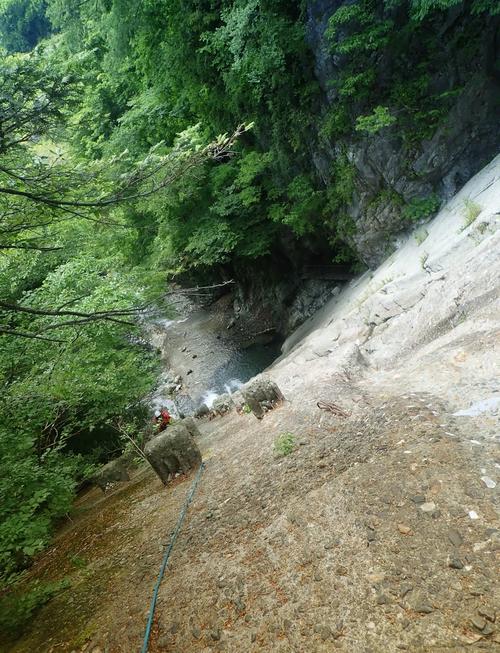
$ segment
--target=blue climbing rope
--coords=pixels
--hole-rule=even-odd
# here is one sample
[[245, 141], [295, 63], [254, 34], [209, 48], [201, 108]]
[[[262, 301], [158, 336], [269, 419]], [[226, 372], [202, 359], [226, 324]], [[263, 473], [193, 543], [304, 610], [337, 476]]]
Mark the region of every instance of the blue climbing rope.
[[151, 631], [159, 589], [167, 566], [170, 555], [185, 518], [188, 508], [192, 500], [199, 482], [202, 473], [206, 464], [202, 462], [199, 468], [181, 512], [175, 529], [173, 533], [169, 544], [165, 552], [160, 570], [154, 590], [150, 606], [149, 615], [143, 642], [141, 653], [147, 653]]

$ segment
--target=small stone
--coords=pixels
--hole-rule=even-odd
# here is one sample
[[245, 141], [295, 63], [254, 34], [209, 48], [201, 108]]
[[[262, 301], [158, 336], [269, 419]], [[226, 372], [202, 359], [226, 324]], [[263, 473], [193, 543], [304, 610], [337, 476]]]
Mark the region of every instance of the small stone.
[[193, 354], [192, 357], [192, 359], [195, 359], [199, 356], [197, 354]]
[[257, 638], [257, 634], [256, 632], [252, 632], [251, 635], [251, 642], [253, 643], [255, 642]]
[[496, 487], [496, 483], [494, 480], [487, 476], [482, 476], [481, 479], [481, 481], [485, 484], [487, 488], [492, 489], [493, 489]]
[[322, 580], [322, 577], [320, 573], [318, 572], [316, 572], [313, 577], [314, 579], [314, 581], [319, 582]]
[[458, 547], [462, 545], [463, 543], [463, 539], [459, 531], [455, 529], [450, 529], [448, 533], [448, 538], [453, 545], [453, 546]]
[[423, 495], [417, 495], [410, 497], [410, 499], [413, 503], [417, 504], [421, 504], [425, 503], [426, 499], [427, 498]]
[[212, 630], [210, 633], [210, 637], [215, 641], [219, 641], [221, 637], [221, 633], [219, 628]]
[[413, 588], [413, 586], [409, 584], [404, 584], [401, 586], [400, 593], [401, 598], [404, 598]]
[[475, 585], [470, 588], [470, 594], [473, 596], [481, 596], [485, 595], [488, 591], [490, 589], [486, 586], [484, 586], [477, 584], [479, 585]]
[[486, 627], [487, 623], [485, 619], [480, 616], [474, 616], [471, 618], [471, 622], [474, 627], [475, 628], [479, 631], [481, 631]]
[[460, 634], [459, 637], [460, 641], [468, 645], [473, 644], [481, 640], [481, 635], [480, 635], [471, 631], [467, 631], [467, 632]]
[[404, 535], [408, 535], [411, 533], [411, 529], [409, 526], [402, 524], [398, 524], [398, 529], [400, 533]]
[[193, 370], [192, 369], [188, 369], [186, 373], [186, 375], [189, 375], [193, 373]]
[[244, 602], [239, 596], [234, 602], [235, 607], [241, 612], [243, 612], [244, 611], [246, 606]]
[[493, 623], [495, 622], [496, 617], [495, 613], [492, 609], [487, 606], [482, 606], [478, 609], [478, 613], [487, 620]]
[[415, 607], [415, 611], [422, 614], [429, 614], [433, 612], [433, 608], [430, 604], [424, 602], [417, 604]]
[[450, 568], [459, 570], [464, 568], [464, 564], [457, 558], [449, 558], [448, 561], [448, 565]]
[[368, 542], [372, 542], [375, 541], [376, 537], [376, 533], [372, 530], [367, 530], [367, 538]]
[[346, 576], [348, 573], [348, 569], [344, 566], [338, 566], [336, 569], [336, 573], [341, 576]]
[[434, 502], [426, 502], [420, 505], [420, 509], [424, 512], [429, 513], [433, 512], [436, 508], [436, 506]]
[[493, 624], [488, 623], [482, 631], [481, 631], [483, 635], [488, 636], [494, 633], [495, 631], [495, 630], [492, 625]]
[[365, 576], [369, 583], [374, 585], [380, 583], [384, 580], [385, 576], [385, 574], [381, 572], [380, 573], [376, 573], [368, 574]]
[[384, 605], [389, 603], [389, 600], [387, 596], [383, 594], [379, 594], [376, 599], [377, 605]]
[[323, 641], [325, 641], [331, 638], [332, 636], [332, 631], [330, 627], [326, 625], [317, 625], [314, 630], [320, 636]]
[[200, 639], [201, 637], [201, 630], [200, 628], [195, 626], [196, 627], [193, 627], [191, 631], [194, 638], [196, 639]]

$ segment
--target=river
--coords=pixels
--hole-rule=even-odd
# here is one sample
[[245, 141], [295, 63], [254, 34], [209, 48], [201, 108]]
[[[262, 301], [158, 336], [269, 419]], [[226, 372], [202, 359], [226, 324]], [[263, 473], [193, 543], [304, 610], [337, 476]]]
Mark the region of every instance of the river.
[[[211, 407], [215, 398], [221, 394], [234, 391], [251, 378], [268, 367], [280, 356], [282, 340], [271, 331], [260, 332], [258, 324], [240, 322], [234, 319], [228, 298], [224, 297], [208, 308], [201, 308], [187, 300], [182, 302], [177, 319], [157, 319], [149, 327], [151, 341], [161, 352], [163, 371], [159, 384], [151, 403], [154, 408], [165, 406], [175, 415], [179, 413], [190, 414], [203, 403]], [[180, 388], [172, 393], [172, 386], [176, 385], [174, 379], [180, 377]]]

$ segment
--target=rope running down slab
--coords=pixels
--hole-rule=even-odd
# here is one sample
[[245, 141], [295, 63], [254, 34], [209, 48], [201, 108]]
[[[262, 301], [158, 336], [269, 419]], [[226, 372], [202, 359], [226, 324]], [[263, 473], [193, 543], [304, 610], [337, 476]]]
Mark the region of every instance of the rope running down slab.
[[147, 653], [151, 631], [159, 589], [168, 563], [169, 558], [183, 523], [189, 506], [193, 498], [206, 463], [202, 462], [199, 468], [181, 512], [169, 544], [165, 552], [154, 590], [150, 606], [149, 615], [146, 627], [141, 653]]

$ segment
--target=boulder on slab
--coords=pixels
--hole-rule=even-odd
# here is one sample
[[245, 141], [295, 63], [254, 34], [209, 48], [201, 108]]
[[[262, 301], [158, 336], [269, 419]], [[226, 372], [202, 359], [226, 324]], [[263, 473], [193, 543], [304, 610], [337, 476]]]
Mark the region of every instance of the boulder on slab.
[[246, 403], [258, 419], [262, 419], [266, 411], [274, 408], [277, 404], [282, 402], [285, 398], [276, 383], [268, 379], [263, 378], [253, 381], [248, 385], [243, 387], [241, 391]]
[[113, 483], [126, 481], [130, 480], [126, 465], [128, 461], [128, 457], [124, 456], [120, 456], [119, 458], [111, 461], [98, 470], [91, 479], [92, 482], [99, 487], [104, 493]]
[[199, 419], [200, 419], [209, 415], [210, 413], [210, 408], [204, 403], [202, 403], [196, 410], [194, 414], [194, 418]]
[[234, 403], [231, 395], [227, 393], [221, 395], [214, 400], [212, 407], [212, 413], [215, 415], [219, 415], [221, 416], [231, 411], [234, 407]]
[[193, 419], [187, 418], [176, 424], [171, 426], [147, 443], [144, 452], [148, 461], [161, 480], [165, 485], [175, 474], [180, 472], [185, 473], [199, 465], [202, 459], [200, 451], [194, 440], [193, 433], [200, 435]]

